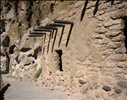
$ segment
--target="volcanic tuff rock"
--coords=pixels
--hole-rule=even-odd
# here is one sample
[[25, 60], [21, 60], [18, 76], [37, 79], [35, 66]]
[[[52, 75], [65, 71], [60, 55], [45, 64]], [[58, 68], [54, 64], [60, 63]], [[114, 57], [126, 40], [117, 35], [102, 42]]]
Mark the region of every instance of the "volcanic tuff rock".
[[[1, 13], [1, 21], [0, 26], [1, 30], [1, 50], [0, 54], [1, 58], [1, 66], [2, 70], [6, 70], [6, 67], [9, 67], [11, 76], [20, 80], [25, 80], [34, 82], [38, 85], [46, 88], [55, 89], [68, 92], [68, 95], [73, 94], [78, 94], [78, 99], [85, 100], [126, 100], [127, 96], [126, 82], [127, 78], [127, 49], [126, 42], [127, 30], [126, 32], [127, 24], [127, 2], [124, 1], [122, 2], [115, 0], [112, 6], [110, 1], [100, 0], [99, 2], [90, 0], [86, 6], [87, 1], [47, 1], [30, 0], [22, 1], [23, 0], [15, 1], [11, 0], [11, 1], [5, 0], [7, 1], [1, 1], [0, 11]], [[55, 23], [54, 20], [72, 22], [74, 24], [65, 24], [64, 30], [62, 27], [55, 27], [59, 30], [54, 30], [53, 38], [48, 36], [50, 36], [50, 32], [46, 32], [46, 35], [41, 37], [29, 37], [29, 33], [38, 28], [38, 26], [44, 26], [48, 24]], [[55, 37], [55, 32], [56, 33], [56, 40]], [[42, 67], [42, 71], [38, 71], [41, 69]], [[34, 76], [38, 75], [38, 77]]]

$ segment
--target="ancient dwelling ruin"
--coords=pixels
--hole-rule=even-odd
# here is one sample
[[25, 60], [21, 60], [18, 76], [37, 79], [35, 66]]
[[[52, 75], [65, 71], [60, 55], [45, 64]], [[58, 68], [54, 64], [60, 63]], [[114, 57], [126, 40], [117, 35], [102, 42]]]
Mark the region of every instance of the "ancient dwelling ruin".
[[69, 94], [77, 94], [81, 96], [82, 100], [126, 100], [127, 96], [127, 4], [126, 0], [91, 0], [77, 1], [79, 0], [67, 1], [62, 0], [60, 1], [47, 1], [31, 0], [21, 1], [23, 0], [16, 1], [10, 0], [12, 1], [7, 0], [5, 1], [1, 1], [1, 6], [0, 10], [1, 14], [1, 25], [0, 23], [1, 31], [1, 70], [7, 70], [6, 67], [10, 69], [9, 72], [11, 77], [24, 81], [25, 80], [35, 82], [39, 86], [47, 88], [60, 90]]

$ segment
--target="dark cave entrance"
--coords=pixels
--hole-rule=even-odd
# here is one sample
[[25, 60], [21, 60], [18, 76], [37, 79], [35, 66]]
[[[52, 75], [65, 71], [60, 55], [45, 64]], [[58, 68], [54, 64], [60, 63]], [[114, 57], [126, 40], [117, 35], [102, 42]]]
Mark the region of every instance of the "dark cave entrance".
[[9, 54], [13, 54], [14, 53], [14, 49], [16, 46], [14, 44], [10, 46], [9, 49]]
[[127, 17], [125, 17], [123, 18], [124, 22], [124, 29], [123, 32], [124, 30], [125, 41], [126, 53], [127, 55]]
[[63, 71], [62, 64], [62, 50], [55, 50], [58, 55], [59, 61], [59, 70], [62, 71]]

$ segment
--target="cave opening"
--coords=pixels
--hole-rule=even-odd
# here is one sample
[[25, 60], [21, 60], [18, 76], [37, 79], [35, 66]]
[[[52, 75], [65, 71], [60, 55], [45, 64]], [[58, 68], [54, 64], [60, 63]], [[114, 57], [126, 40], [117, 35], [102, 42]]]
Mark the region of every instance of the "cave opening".
[[13, 54], [14, 53], [14, 49], [16, 46], [14, 44], [10, 46], [9, 49], [9, 54]]
[[124, 31], [125, 41], [126, 53], [127, 55], [127, 16], [123, 18], [124, 22]]
[[62, 71], [63, 71], [62, 64], [62, 50], [55, 50], [59, 57], [59, 70]]

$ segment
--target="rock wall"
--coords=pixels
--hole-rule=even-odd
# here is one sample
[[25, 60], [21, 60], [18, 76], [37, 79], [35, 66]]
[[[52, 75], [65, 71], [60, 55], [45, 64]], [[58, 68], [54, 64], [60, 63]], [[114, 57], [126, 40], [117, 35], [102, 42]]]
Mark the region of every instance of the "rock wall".
[[[3, 7], [2, 16], [4, 20], [5, 18], [8, 24], [4, 26], [6, 31], [1, 34], [7, 34], [10, 40], [9, 45], [6, 50], [10, 58], [10, 67], [12, 76], [18, 79], [23, 80], [35, 81], [37, 85], [41, 86], [46, 88], [55, 89], [68, 92], [68, 94], [78, 94], [78, 99], [93, 100], [98, 100], [96, 99], [105, 100], [126, 100], [127, 96], [127, 53], [126, 55], [127, 48], [126, 44], [127, 12], [127, 2], [114, 1], [113, 6], [111, 2], [101, 1], [89, 1], [84, 1], [20, 1], [18, 2], [14, 1], [10, 2], [6, 1], [3, 4], [9, 3], [8, 6]], [[70, 23], [65, 25], [62, 39], [59, 46], [59, 42], [62, 32], [62, 26], [60, 29], [58, 26], [57, 34], [54, 47], [52, 53], [53, 42], [55, 38], [55, 31], [49, 43], [49, 33], [46, 34], [46, 37], [28, 37], [30, 31], [37, 29], [37, 26], [45, 26], [46, 24], [53, 23], [54, 18], [56, 20], [61, 20], [70, 21], [74, 23], [69, 40], [68, 37], [71, 27]], [[35, 76], [42, 67], [42, 72], [37, 78]], [[80, 15], [84, 12], [84, 16]], [[12, 8], [8, 11], [9, 7]], [[68, 40], [68, 45], [66, 44]]]

